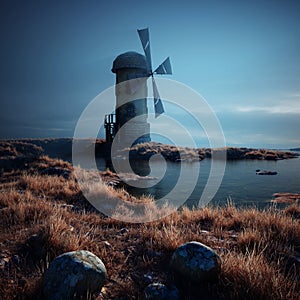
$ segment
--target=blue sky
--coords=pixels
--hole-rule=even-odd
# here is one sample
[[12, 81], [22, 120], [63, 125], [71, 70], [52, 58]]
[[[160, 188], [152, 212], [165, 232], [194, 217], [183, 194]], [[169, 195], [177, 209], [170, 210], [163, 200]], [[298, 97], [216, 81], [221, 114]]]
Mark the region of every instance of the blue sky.
[[231, 1], [138, 1], [134, 0], [122, 1], [23, 1], [17, 0], [0, 2], [0, 81], [1, 121], [0, 138], [45, 137], [72, 137], [76, 122], [86, 105], [99, 93], [114, 84], [115, 78], [111, 70], [113, 59], [121, 53], [130, 50], [142, 52], [136, 29], [150, 27], [153, 66], [157, 66], [165, 57], [170, 56], [174, 75], [168, 77], [190, 86], [204, 97], [218, 116], [228, 145], [238, 145], [275, 148], [300, 147], [300, 1]]

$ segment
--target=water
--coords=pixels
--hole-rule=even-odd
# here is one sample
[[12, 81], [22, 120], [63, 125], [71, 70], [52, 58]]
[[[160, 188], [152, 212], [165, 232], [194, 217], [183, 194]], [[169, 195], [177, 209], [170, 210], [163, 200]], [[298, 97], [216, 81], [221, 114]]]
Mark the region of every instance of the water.
[[[275, 161], [255, 160], [247, 160], [227, 161], [225, 172], [221, 185], [210, 203], [216, 205], [223, 205], [227, 203], [229, 199], [238, 206], [255, 206], [259, 208], [263, 208], [270, 205], [273, 193], [282, 192], [300, 193], [300, 156], [299, 158]], [[181, 170], [188, 169], [188, 175], [183, 177], [183, 183], [180, 188], [176, 192], [176, 197], [181, 198], [186, 197], [186, 193], [194, 178], [198, 178], [196, 186], [193, 190], [192, 194], [187, 198], [186, 205], [193, 206], [197, 205], [207, 181], [211, 167], [211, 159], [204, 159], [203, 161], [190, 163], [177, 163], [167, 162], [166, 173], [160, 181], [152, 186], [145, 188], [139, 188], [128, 186], [128, 191], [134, 195], [139, 196], [145, 194], [154, 196], [155, 199], [159, 199], [165, 196], [174, 189], [179, 177]], [[149, 172], [149, 167], [147, 163], [141, 162], [136, 162], [134, 169], [139, 171], [139, 173], [145, 173]], [[151, 165], [152, 171], [157, 174], [163, 171], [162, 163], [153, 161]], [[265, 170], [277, 171], [278, 175], [256, 175], [256, 169]], [[149, 180], [149, 185], [154, 184], [153, 180]], [[200, 166], [200, 172], [197, 171]]]

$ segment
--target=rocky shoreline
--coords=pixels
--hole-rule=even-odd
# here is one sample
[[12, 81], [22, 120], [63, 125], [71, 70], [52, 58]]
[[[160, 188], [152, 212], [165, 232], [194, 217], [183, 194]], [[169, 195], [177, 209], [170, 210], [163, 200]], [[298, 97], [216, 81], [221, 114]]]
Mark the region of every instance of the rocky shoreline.
[[[150, 143], [139, 144], [127, 149], [123, 150], [124, 153], [130, 151], [131, 158], [142, 159], [149, 159], [151, 156], [159, 154], [163, 156], [167, 160], [175, 162], [186, 161], [200, 161], [206, 158], [211, 158], [212, 155], [221, 156], [217, 154], [225, 153], [223, 152], [226, 151], [226, 156], [227, 160], [240, 160], [245, 159], [268, 160], [274, 160], [272, 161], [295, 158], [299, 156], [299, 154], [294, 152], [277, 150], [261, 149], [249, 148], [243, 147], [239, 148], [235, 147], [230, 147], [214, 149], [206, 148], [197, 148], [179, 147], [152, 142]], [[120, 156], [122, 156], [122, 151], [120, 151]]]
[[[274, 161], [299, 157], [299, 153], [288, 151], [264, 149], [260, 149], [241, 147], [230, 147], [214, 149], [206, 148], [193, 148], [169, 145], [153, 142], [135, 145], [130, 148], [120, 149], [114, 156], [123, 159], [128, 157], [128, 152], [131, 159], [142, 160], [147, 160], [152, 156], [157, 154], [161, 155], [167, 160], [174, 162], [189, 161], [187, 162], [200, 161], [206, 158], [210, 158], [214, 155], [223, 154], [225, 150], [227, 160], [240, 160], [245, 159], [270, 160]], [[26, 160], [34, 158], [42, 153], [50, 157], [71, 161], [72, 157], [72, 138], [49, 138], [47, 139], [34, 139], [4, 140], [0, 141], [0, 169], [11, 164], [17, 164], [25, 159], [24, 153], [26, 153]], [[85, 140], [83, 149], [87, 149], [91, 147], [95, 147], [95, 156], [101, 158], [110, 159], [110, 147], [104, 140], [98, 139], [95, 146], [91, 140]], [[83, 156], [85, 154], [83, 150]]]
[[273, 194], [274, 199], [271, 200], [271, 202], [276, 203], [293, 204], [299, 204], [300, 202], [300, 194], [296, 193], [289, 193], [285, 192], [283, 193], [277, 193]]

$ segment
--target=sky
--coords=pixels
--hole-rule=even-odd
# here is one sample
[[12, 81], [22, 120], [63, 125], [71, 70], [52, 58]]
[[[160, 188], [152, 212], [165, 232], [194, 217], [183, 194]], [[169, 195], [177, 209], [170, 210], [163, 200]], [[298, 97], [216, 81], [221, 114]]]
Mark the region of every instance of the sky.
[[47, 1], [2, 0], [0, 6], [0, 138], [27, 138], [72, 137], [76, 123], [82, 112], [92, 99], [115, 83], [115, 75], [111, 71], [112, 63], [116, 56], [127, 51], [143, 52], [136, 29], [150, 27], [152, 58], [155, 67], [170, 55], [173, 73], [169, 78], [186, 84], [204, 97], [218, 117], [228, 146], [283, 148], [300, 147], [300, 1], [278, 1], [266, 0], [256, 1], [218, 1], [214, 0], [184, 1], [139, 1], [135, 0], [121, 1], [81, 1], [77, 0]]

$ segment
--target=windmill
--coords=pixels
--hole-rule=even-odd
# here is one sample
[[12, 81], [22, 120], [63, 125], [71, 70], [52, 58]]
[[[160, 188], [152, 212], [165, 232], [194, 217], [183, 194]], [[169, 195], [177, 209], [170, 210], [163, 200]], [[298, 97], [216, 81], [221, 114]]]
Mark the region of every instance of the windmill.
[[[116, 87], [115, 91], [116, 97], [116, 109], [115, 114], [105, 115], [106, 142], [111, 143], [119, 129], [130, 120], [137, 116], [141, 117], [131, 127], [127, 126], [119, 137], [122, 140], [135, 140], [134, 144], [146, 142], [150, 142], [150, 125], [147, 121], [148, 110], [147, 105], [147, 98], [148, 94], [147, 85], [147, 79], [151, 77], [152, 83], [154, 105], [155, 117], [157, 117], [164, 112], [163, 102], [160, 98], [154, 75], [157, 74], [161, 75], [172, 74], [172, 71], [169, 56], [153, 71], [152, 66], [149, 33], [149, 28], [137, 30], [145, 55], [132, 51], [123, 53], [116, 57], [113, 63], [112, 72], [116, 74]], [[126, 84], [117, 85], [122, 82]]]

